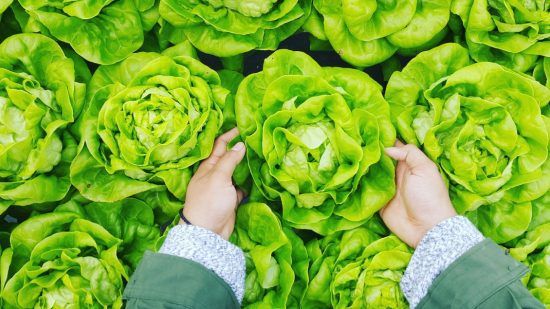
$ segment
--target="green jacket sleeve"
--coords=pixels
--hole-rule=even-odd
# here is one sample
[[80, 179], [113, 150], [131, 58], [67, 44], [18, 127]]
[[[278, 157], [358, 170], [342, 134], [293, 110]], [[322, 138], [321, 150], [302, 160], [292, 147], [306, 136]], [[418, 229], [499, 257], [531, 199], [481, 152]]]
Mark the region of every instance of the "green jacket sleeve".
[[431, 286], [427, 294], [420, 302], [417, 307], [422, 309], [443, 308], [538, 308], [544, 309], [544, 306], [529, 293], [520, 280], [527, 272], [528, 268], [507, 255], [499, 246], [489, 239], [485, 240], [473, 247], [454, 262], [440, 275], [436, 279]]
[[179, 257], [165, 254], [146, 252], [126, 288], [123, 296], [126, 301], [126, 308], [235, 308], [240, 308], [239, 303], [230, 286], [213, 272], [196, 262]]

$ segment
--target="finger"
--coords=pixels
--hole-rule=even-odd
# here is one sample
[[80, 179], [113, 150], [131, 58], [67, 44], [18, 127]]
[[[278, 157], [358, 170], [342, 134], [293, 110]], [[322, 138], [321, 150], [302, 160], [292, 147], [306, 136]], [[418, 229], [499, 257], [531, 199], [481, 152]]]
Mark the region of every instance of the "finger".
[[402, 146], [396, 147], [390, 147], [385, 149], [386, 154], [396, 160], [405, 162], [411, 170], [417, 169], [421, 167], [434, 164], [419, 148], [411, 144]]
[[233, 139], [239, 135], [239, 132], [237, 128], [233, 128], [220, 136], [216, 139], [212, 152], [208, 158], [201, 163], [201, 167], [204, 165], [206, 170], [212, 168], [218, 161], [227, 151], [227, 146]]
[[396, 147], [400, 147], [405, 145], [403, 142], [398, 139], [396, 139], [395, 145]]
[[245, 147], [244, 143], [240, 142], [235, 144], [231, 150], [226, 152], [218, 161], [211, 171], [217, 173], [223, 177], [229, 182], [231, 183], [233, 173], [238, 164], [241, 162], [244, 157], [245, 153]]

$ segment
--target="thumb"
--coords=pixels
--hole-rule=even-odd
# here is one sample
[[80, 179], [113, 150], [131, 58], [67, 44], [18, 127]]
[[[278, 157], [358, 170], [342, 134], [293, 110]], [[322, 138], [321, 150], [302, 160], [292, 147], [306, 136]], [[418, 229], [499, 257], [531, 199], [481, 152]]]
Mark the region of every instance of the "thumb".
[[433, 163], [419, 148], [411, 144], [406, 145], [386, 148], [385, 151], [387, 155], [394, 159], [399, 161], [403, 161], [412, 169], [413, 169], [428, 165], [432, 165]]
[[236, 167], [241, 162], [244, 157], [246, 151], [245, 146], [243, 142], [238, 142], [240, 143], [235, 144], [232, 149], [226, 152], [218, 161], [214, 167], [212, 171], [220, 174], [229, 179], [231, 178]]

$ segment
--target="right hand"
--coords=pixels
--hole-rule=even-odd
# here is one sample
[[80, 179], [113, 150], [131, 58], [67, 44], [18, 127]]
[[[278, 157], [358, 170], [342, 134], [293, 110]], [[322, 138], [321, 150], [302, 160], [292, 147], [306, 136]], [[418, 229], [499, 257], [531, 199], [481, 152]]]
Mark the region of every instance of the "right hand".
[[386, 152], [389, 156], [398, 161], [396, 169], [396, 195], [380, 212], [381, 217], [390, 230], [411, 247], [415, 248], [427, 232], [440, 222], [457, 215], [451, 203], [447, 189], [436, 165], [419, 149], [413, 145], [407, 145], [397, 142], [395, 147], [386, 148]]
[[[240, 134], [236, 128], [227, 132], [216, 139], [212, 152], [209, 158], [202, 162], [196, 172], [191, 179], [187, 191], [185, 205], [183, 212], [185, 216], [192, 224], [212, 231], [227, 240], [233, 231], [235, 222], [235, 214], [237, 207], [244, 197], [244, 193], [239, 189], [235, 187], [232, 181], [232, 174], [245, 155], [245, 145], [241, 142], [234, 145], [232, 149], [228, 150], [227, 147], [230, 142]], [[182, 219], [179, 224], [185, 224]]]

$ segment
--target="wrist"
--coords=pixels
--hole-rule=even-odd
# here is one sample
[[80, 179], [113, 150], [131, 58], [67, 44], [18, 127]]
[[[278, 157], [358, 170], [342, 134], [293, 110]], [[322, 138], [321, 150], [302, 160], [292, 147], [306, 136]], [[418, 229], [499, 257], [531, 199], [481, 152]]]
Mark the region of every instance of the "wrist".
[[419, 236], [415, 239], [412, 245], [413, 248], [416, 248], [422, 240], [427, 234], [432, 229], [443, 222], [458, 215], [450, 203], [446, 207], [442, 207], [440, 213], [435, 214], [431, 216], [426, 220], [424, 222], [417, 235]]
[[184, 207], [180, 212], [180, 219], [177, 225], [189, 225], [199, 227], [205, 229], [214, 233], [226, 240], [228, 239], [223, 232], [225, 227], [213, 224], [212, 219], [207, 217], [201, 216], [201, 212], [196, 214], [188, 210]]

